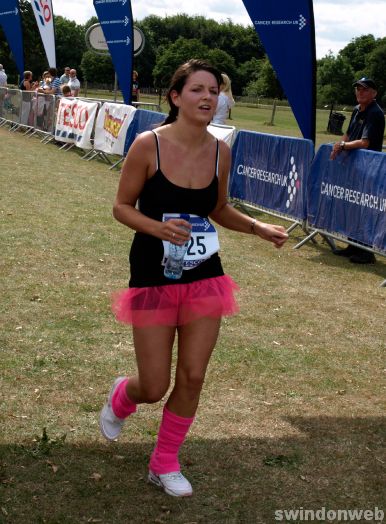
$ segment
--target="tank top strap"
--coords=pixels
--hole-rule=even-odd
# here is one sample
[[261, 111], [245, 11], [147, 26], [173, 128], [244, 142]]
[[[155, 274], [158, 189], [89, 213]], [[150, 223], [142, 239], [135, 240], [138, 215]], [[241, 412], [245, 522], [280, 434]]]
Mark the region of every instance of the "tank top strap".
[[216, 137], [216, 158], [215, 169], [215, 173], [216, 177], [218, 177], [219, 159], [219, 141]]
[[156, 170], [158, 171], [160, 168], [160, 151], [159, 142], [159, 138], [156, 132], [154, 131], [151, 132], [154, 134], [156, 143]]

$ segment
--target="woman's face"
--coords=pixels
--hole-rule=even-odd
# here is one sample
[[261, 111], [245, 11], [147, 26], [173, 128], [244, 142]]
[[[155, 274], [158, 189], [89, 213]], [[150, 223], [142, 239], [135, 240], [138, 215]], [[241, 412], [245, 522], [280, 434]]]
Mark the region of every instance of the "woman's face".
[[194, 72], [188, 77], [184, 86], [180, 94], [175, 91], [171, 91], [171, 98], [173, 102], [179, 109], [179, 115], [184, 114], [191, 118], [208, 123], [212, 118], [217, 106], [218, 96], [219, 90], [216, 78], [212, 73], [203, 70]]

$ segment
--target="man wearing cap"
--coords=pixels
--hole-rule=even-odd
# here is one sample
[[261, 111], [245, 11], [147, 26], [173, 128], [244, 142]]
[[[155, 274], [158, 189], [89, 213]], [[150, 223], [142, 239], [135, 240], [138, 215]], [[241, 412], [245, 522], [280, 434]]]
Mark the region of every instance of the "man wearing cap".
[[[384, 112], [375, 100], [377, 93], [377, 87], [374, 81], [364, 76], [353, 84], [358, 105], [354, 108], [347, 131], [343, 136], [341, 141], [335, 143], [330, 157], [333, 161], [342, 151], [349, 151], [355, 149], [367, 149], [381, 152], [383, 143], [385, 126], [385, 119]], [[348, 257], [351, 262], [363, 264], [371, 263], [375, 263], [375, 257], [373, 253], [349, 244], [346, 248], [333, 250], [335, 255]]]
[[5, 87], [7, 84], [7, 76], [5, 72], [2, 64], [0, 64], [0, 87]]

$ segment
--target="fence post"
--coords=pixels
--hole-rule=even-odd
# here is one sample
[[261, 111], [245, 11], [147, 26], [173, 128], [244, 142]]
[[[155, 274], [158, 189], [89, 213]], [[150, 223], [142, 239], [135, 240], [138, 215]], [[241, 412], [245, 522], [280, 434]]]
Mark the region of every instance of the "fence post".
[[274, 99], [273, 104], [271, 119], [271, 121], [269, 125], [273, 126], [274, 124], [274, 119], [276, 110], [277, 100], [278, 99]]

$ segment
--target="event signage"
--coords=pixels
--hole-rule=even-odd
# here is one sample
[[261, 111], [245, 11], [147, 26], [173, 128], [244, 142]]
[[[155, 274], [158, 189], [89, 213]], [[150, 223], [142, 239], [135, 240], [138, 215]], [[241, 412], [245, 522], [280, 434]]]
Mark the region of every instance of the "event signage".
[[77, 99], [62, 98], [59, 105], [56, 124], [55, 135], [56, 140], [60, 142], [70, 143], [74, 143], [79, 147], [86, 149], [91, 149], [92, 147], [90, 139], [93, 128], [98, 106], [98, 102], [87, 102]]
[[319, 149], [312, 165], [307, 189], [308, 199], [308, 220], [310, 225], [328, 232], [339, 234], [382, 251], [386, 251], [386, 154], [367, 150], [355, 150], [348, 152], [343, 152], [334, 160], [330, 160], [332, 145], [322, 145]]
[[307, 179], [314, 153], [313, 143], [309, 140], [244, 131], [239, 131], [232, 149], [232, 164], [229, 191], [229, 196], [253, 205], [274, 211], [298, 220], [304, 220], [306, 216], [305, 193]]
[[23, 40], [19, 4], [18, 0], [1, 0], [0, 5], [0, 24], [3, 29], [18, 70], [21, 77], [23, 77], [24, 69]]
[[133, 117], [136, 110], [134, 107], [122, 104], [104, 103], [98, 114], [95, 128], [94, 149], [109, 154], [123, 155], [126, 135], [128, 127]]
[[314, 20], [312, 0], [299, 0], [295, 1], [279, 0], [268, 2], [264, 0], [243, 0], [245, 6], [257, 32], [291, 106], [304, 138], [310, 139], [315, 143], [316, 91], [316, 61]]
[[52, 2], [51, 0], [31, 0], [32, 7], [40, 33], [47, 59], [50, 67], [56, 67], [55, 39], [53, 15]]
[[124, 154], [126, 155], [131, 145], [135, 139], [137, 135], [145, 131], [152, 130], [159, 126], [163, 122], [164, 122], [167, 116], [166, 114], [159, 112], [142, 109], [137, 109], [131, 122], [128, 128], [125, 140]]
[[96, 11], [108, 46], [125, 104], [131, 104], [132, 94], [133, 43], [133, 25], [131, 8], [131, 4], [129, 0], [94, 0], [94, 6]]
[[[97, 23], [89, 27], [86, 32], [85, 39], [87, 47], [92, 50], [98, 54], [105, 54], [109, 52], [108, 46], [105, 39], [101, 25]], [[138, 28], [134, 26], [133, 29], [133, 53], [135, 57], [139, 55], [143, 50], [145, 43], [145, 38], [143, 32]]]

